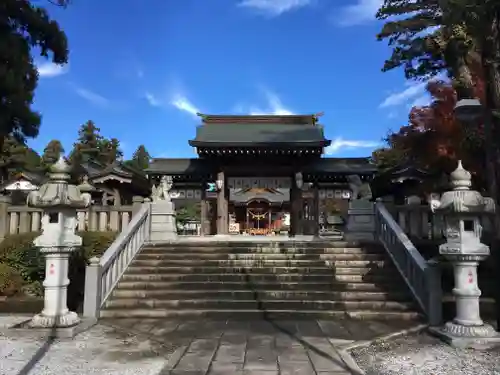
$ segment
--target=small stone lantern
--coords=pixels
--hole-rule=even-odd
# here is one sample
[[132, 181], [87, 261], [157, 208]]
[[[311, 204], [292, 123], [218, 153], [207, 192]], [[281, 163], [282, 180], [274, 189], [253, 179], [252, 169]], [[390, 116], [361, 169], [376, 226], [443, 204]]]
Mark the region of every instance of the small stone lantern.
[[75, 185], [69, 184], [71, 168], [62, 157], [49, 169], [49, 180], [36, 191], [31, 192], [28, 196], [27, 201], [28, 205], [43, 209], [42, 224], [42, 234], [34, 239], [35, 246], [39, 248], [41, 253], [45, 255], [46, 261], [44, 287], [44, 309], [30, 321], [29, 326], [39, 328], [47, 328], [70, 327], [79, 323], [79, 316], [74, 312], [70, 312], [67, 307], [68, 266], [70, 254], [82, 245], [82, 238], [75, 234], [77, 222], [77, 209], [88, 207], [91, 199], [90, 194], [82, 194]]
[[485, 212], [494, 211], [495, 205], [490, 198], [483, 197], [479, 192], [470, 190], [471, 182], [471, 174], [463, 168], [460, 160], [457, 168], [450, 176], [450, 180], [453, 190], [444, 193], [440, 200], [432, 199], [430, 203], [432, 211], [440, 211], [446, 215], [445, 232], [446, 242], [439, 247], [440, 254], [452, 264], [454, 271], [455, 286], [453, 290], [456, 304], [456, 317], [451, 321], [446, 323], [444, 327], [432, 330], [453, 346], [466, 347], [482, 347], [493, 341], [497, 342], [498, 338], [493, 327], [484, 323], [480, 316], [479, 299], [481, 292], [478, 286], [477, 269], [479, 262], [487, 258], [490, 252], [489, 247], [481, 242], [482, 227], [480, 223], [480, 215]]

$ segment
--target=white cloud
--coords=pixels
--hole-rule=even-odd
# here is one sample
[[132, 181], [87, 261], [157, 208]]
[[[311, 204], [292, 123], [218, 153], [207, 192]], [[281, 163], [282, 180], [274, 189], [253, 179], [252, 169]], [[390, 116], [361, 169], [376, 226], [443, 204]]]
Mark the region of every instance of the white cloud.
[[68, 70], [67, 65], [59, 65], [49, 62], [45, 62], [41, 63], [37, 63], [36, 65], [38, 72], [39, 76], [43, 78], [49, 78], [58, 76], [67, 73], [69, 69]]
[[265, 93], [267, 104], [265, 108], [261, 108], [257, 106], [251, 106], [249, 110], [249, 115], [292, 115], [295, 113], [284, 106], [280, 98], [276, 94], [266, 90]]
[[196, 114], [202, 112], [185, 96], [180, 94], [175, 94], [170, 102], [170, 104], [179, 110], [187, 113], [193, 116], [198, 117]]
[[379, 146], [380, 142], [369, 141], [355, 140], [346, 140], [340, 137], [338, 137], [332, 141], [331, 145], [325, 149], [325, 155], [331, 155], [336, 154], [342, 151], [350, 149], [367, 148], [374, 148]]
[[410, 109], [412, 107], [420, 107], [427, 106], [431, 103], [431, 99], [429, 95], [428, 94], [424, 94], [414, 99], [410, 105]]
[[394, 93], [390, 95], [380, 104], [380, 108], [384, 108], [393, 107], [401, 105], [408, 104], [412, 100], [423, 97], [425, 93], [427, 82], [421, 82], [417, 83], [410, 83], [408, 87], [402, 91]]
[[267, 14], [271, 16], [278, 16], [284, 13], [304, 7], [308, 5], [313, 1], [310, 0], [242, 0], [238, 5], [242, 7], [251, 8], [263, 13]]
[[94, 92], [84, 88], [79, 87], [75, 87], [75, 90], [76, 94], [91, 103], [98, 106], [105, 107], [109, 105], [110, 103], [108, 99]]
[[375, 16], [378, 10], [383, 4], [385, 0], [356, 0], [356, 4], [349, 5], [340, 9], [340, 12], [333, 15], [332, 16], [333, 21], [337, 24], [341, 26], [354, 26], [359, 25], [370, 22], [375, 20], [377, 18]]
[[163, 104], [154, 94], [147, 92], [144, 95], [144, 97], [151, 106], [156, 107], [161, 107]]

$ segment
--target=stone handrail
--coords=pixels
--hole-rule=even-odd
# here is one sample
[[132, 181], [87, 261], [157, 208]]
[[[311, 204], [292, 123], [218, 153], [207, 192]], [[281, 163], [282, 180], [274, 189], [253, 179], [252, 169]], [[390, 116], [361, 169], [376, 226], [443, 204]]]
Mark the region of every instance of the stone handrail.
[[150, 231], [151, 217], [150, 212], [151, 208], [151, 204], [145, 203], [137, 213], [133, 217], [126, 230], [121, 233], [106, 251], [101, 258], [92, 258], [86, 269], [85, 283], [84, 306], [83, 315], [88, 318], [99, 318], [99, 314], [100, 310], [114, 289], [122, 275], [141, 248], [149, 239]]
[[380, 240], [399, 272], [402, 276], [422, 311], [426, 314], [430, 325], [440, 325], [442, 317], [442, 300], [441, 277], [437, 262], [425, 260], [382, 203], [376, 203], [375, 210], [376, 236]]

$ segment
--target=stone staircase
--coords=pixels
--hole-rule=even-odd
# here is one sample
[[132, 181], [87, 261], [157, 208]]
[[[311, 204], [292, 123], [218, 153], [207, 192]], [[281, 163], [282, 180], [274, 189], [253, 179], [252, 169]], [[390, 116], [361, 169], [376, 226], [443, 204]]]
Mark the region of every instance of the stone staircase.
[[294, 242], [207, 242], [188, 242], [157, 246], [148, 246], [141, 250], [124, 274], [101, 313], [101, 318], [191, 318], [202, 317], [223, 318], [227, 317], [238, 318], [266, 317], [271, 318], [292, 318], [307, 317], [321, 319], [346, 317], [366, 319], [417, 319], [419, 315], [404, 282], [381, 246], [375, 244], [363, 245], [338, 241]]

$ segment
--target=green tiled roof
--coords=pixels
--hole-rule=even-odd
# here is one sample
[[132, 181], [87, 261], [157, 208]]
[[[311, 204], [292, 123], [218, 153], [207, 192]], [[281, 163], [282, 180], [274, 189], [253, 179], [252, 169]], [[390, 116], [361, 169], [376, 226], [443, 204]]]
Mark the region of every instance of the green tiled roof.
[[208, 145], [213, 144], [232, 144], [236, 145], [240, 144], [267, 144], [271, 143], [314, 144], [327, 142], [324, 136], [323, 126], [319, 125], [281, 124], [272, 124], [268, 123], [264, 124], [254, 124], [250, 123], [246, 124], [239, 123], [237, 124], [210, 124], [199, 126], [196, 131], [196, 138], [189, 143], [193, 146], [204, 144]]

